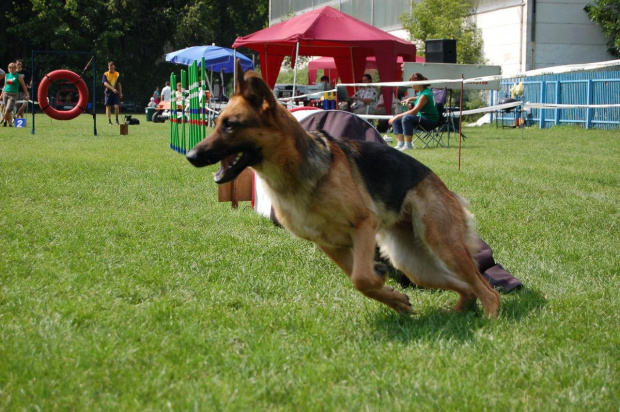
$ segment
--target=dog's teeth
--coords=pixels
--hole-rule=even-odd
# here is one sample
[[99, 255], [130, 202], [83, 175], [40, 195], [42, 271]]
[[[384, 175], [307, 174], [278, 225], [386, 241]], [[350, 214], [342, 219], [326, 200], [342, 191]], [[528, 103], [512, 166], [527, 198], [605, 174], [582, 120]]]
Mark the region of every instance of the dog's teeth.
[[231, 166], [233, 166], [240, 160], [243, 155], [243, 153], [241, 152], [239, 152], [236, 157], [232, 162]]

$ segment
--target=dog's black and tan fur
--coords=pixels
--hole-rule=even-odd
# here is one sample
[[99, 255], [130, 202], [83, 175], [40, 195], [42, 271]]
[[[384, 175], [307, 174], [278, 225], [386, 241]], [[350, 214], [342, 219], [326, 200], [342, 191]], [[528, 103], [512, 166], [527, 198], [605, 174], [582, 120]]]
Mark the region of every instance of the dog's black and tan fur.
[[476, 242], [471, 215], [464, 200], [449, 190], [436, 174], [413, 158], [385, 145], [361, 141], [333, 138], [323, 133], [307, 133], [290, 113], [276, 101], [272, 92], [260, 77], [253, 72], [243, 73], [238, 64], [237, 91], [218, 118], [214, 131], [187, 154], [188, 160], [198, 168], [221, 161], [221, 167], [214, 177], [217, 184], [233, 180], [246, 167], [252, 167], [265, 182], [277, 217], [283, 226], [299, 237], [312, 241], [348, 275], [356, 289], [368, 297], [375, 299], [402, 313], [413, 312], [407, 296], [385, 285], [385, 275], [374, 262], [375, 241], [382, 253], [417, 285], [457, 291], [460, 297], [455, 309], [462, 312], [479, 298], [488, 317], [496, 317], [500, 307], [499, 295], [483, 278], [472, 258]]

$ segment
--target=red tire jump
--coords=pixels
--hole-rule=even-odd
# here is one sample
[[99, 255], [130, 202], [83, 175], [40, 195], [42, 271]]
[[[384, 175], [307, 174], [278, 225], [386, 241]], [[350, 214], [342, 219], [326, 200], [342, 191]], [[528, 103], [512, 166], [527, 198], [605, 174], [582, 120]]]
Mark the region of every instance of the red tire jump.
[[[58, 120], [70, 120], [75, 118], [86, 110], [89, 95], [87, 86], [81, 76], [69, 70], [55, 70], [44, 76], [39, 86], [37, 96], [40, 108], [45, 113], [52, 118]], [[59, 111], [53, 108], [49, 103], [48, 94], [48, 90], [52, 82], [58, 80], [65, 80], [75, 85], [79, 94], [79, 98], [78, 102], [74, 108], [68, 111]]]

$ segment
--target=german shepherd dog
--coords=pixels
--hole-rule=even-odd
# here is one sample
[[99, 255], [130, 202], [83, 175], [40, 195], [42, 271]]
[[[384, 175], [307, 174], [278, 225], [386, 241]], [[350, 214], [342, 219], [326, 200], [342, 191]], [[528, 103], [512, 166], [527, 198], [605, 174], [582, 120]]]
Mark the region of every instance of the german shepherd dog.
[[237, 61], [237, 91], [218, 118], [213, 132], [187, 154], [187, 159], [197, 168], [221, 162], [221, 166], [214, 176], [215, 182], [219, 184], [231, 181], [247, 167], [251, 167], [265, 182], [277, 218], [282, 225], [295, 235], [313, 242], [344, 271], [356, 288], [366, 296], [381, 302], [401, 313], [413, 313], [408, 296], [385, 285], [387, 271], [385, 265], [374, 262], [376, 244], [393, 265], [418, 286], [454, 290], [461, 296], [454, 309], [460, 312], [470, 308], [479, 298], [487, 316], [497, 317], [500, 305], [499, 295], [481, 275], [472, 257], [477, 245], [472, 216], [465, 200], [449, 190], [436, 174], [415, 159], [388, 146], [370, 142], [334, 138], [322, 132], [307, 133], [285, 107], [278, 103], [266, 83], [253, 71], [244, 74]]

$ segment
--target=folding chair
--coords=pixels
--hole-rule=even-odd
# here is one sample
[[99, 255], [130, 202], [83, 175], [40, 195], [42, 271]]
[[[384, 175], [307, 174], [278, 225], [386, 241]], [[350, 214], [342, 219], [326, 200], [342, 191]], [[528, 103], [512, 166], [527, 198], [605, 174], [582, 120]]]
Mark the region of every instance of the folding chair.
[[445, 112], [443, 104], [439, 103], [435, 103], [439, 113], [439, 121], [433, 128], [426, 130], [422, 125], [418, 125], [415, 130], [414, 128], [413, 135], [414, 137], [413, 142], [414, 144], [419, 140], [424, 144], [422, 148], [428, 147], [432, 144], [437, 147], [446, 147], [443, 141], [442, 136], [443, 135], [442, 131], [447, 119], [444, 115]]
[[447, 99], [447, 94], [446, 89], [443, 89], [431, 88], [436, 105], [441, 104], [443, 108], [444, 107], [446, 103]]
[[423, 148], [425, 148], [433, 144], [438, 147], [439, 146], [446, 147], [442, 138], [446, 122], [445, 112], [444, 108], [447, 97], [446, 89], [439, 89], [433, 88], [432, 91], [434, 99], [439, 115], [439, 121], [434, 128], [427, 130], [419, 124], [414, 131], [414, 136], [413, 143], [419, 140], [424, 143]]

